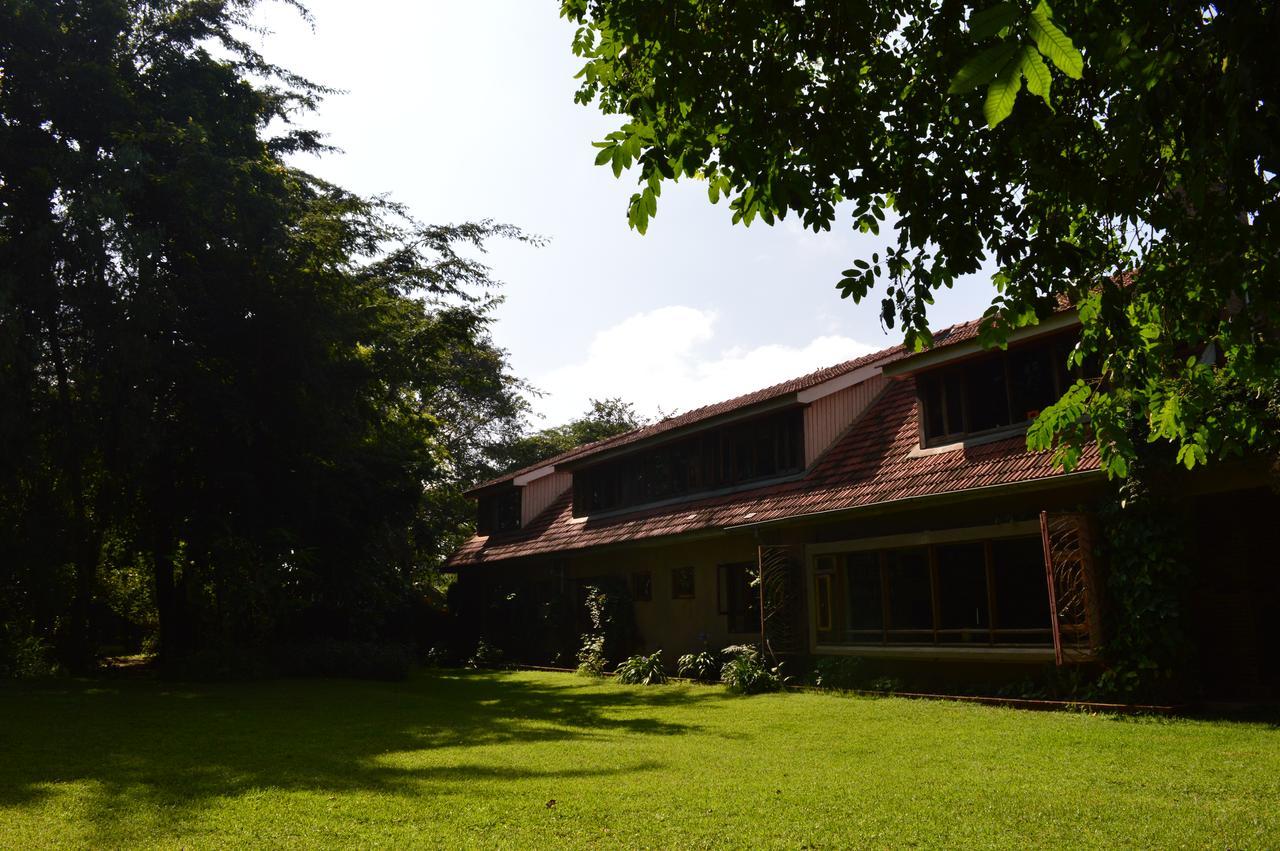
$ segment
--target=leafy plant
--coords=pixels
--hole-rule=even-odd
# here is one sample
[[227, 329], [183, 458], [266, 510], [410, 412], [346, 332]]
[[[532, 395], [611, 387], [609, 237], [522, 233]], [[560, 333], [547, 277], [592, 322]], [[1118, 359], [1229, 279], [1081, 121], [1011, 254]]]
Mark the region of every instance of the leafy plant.
[[662, 650], [658, 651], [650, 655], [636, 655], [631, 657], [619, 664], [615, 671], [617, 681], [624, 684], [636, 684], [651, 685], [667, 683], [668, 677], [661, 662]]
[[482, 638], [478, 643], [476, 650], [467, 663], [467, 667], [474, 669], [498, 667], [502, 663], [504, 655], [500, 649], [490, 644]]
[[52, 658], [52, 650], [49, 645], [37, 636], [22, 634], [11, 627], [6, 627], [0, 634], [0, 678], [17, 678], [21, 679], [50, 677], [61, 673], [61, 669]]
[[582, 638], [583, 643], [577, 655], [579, 664], [577, 670], [580, 675], [594, 677], [602, 677], [607, 661], [603, 651], [605, 638], [601, 635], [584, 634]]
[[849, 656], [823, 656], [814, 663], [813, 681], [816, 686], [823, 688], [848, 690], [861, 687], [866, 679], [865, 663], [861, 658]]
[[721, 680], [731, 692], [746, 695], [780, 690], [787, 683], [781, 672], [781, 664], [771, 667], [766, 666], [757, 647], [753, 645], [734, 645], [725, 648], [722, 652], [728, 658], [721, 670]]
[[576, 101], [615, 117], [616, 127], [596, 143], [595, 163], [619, 175], [633, 169], [636, 189], [626, 207], [630, 226], [643, 233], [655, 216], [663, 183], [693, 179], [705, 185], [710, 203], [726, 200], [734, 224], [794, 218], [816, 233], [845, 222], [864, 236], [836, 284], [841, 296], [861, 302], [879, 292], [881, 321], [902, 328], [908, 349], [928, 348], [933, 295], [994, 262], [996, 292], [979, 328], [979, 341], [991, 348], [1071, 303], [1083, 325], [1072, 361], [1096, 356], [1102, 381], [1077, 387], [1041, 421], [1030, 448], [1053, 446], [1055, 463], [1070, 469], [1092, 442], [1108, 475], [1121, 479], [1147, 439], [1174, 446], [1168, 461], [1191, 467], [1253, 451], [1280, 452], [1276, 385], [1280, 368], [1280, 276], [1277, 271], [1280, 189], [1272, 162], [1277, 128], [1272, 83], [1274, 4], [1246, 3], [1171, 7], [1166, 1], [1102, 2], [875, 0], [859, 3], [684, 0], [677, 15], [634, 0], [561, 0], [561, 13], [577, 27], [571, 49], [582, 60]]
[[684, 654], [677, 661], [677, 672], [679, 676], [706, 682], [716, 681], [720, 676], [722, 665], [721, 659], [717, 654], [705, 649], [695, 654]]

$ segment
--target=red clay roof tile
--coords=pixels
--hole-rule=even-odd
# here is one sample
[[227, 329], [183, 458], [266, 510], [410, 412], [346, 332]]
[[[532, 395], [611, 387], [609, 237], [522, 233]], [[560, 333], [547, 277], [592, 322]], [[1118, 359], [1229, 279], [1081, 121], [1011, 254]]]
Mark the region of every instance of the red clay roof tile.
[[[572, 518], [571, 493], [567, 492], [518, 533], [488, 538], [472, 537], [447, 562], [453, 568], [532, 556], [575, 551], [603, 545], [798, 517], [808, 514], [866, 507], [910, 498], [940, 495], [983, 487], [1012, 484], [1061, 475], [1052, 466], [1049, 452], [1028, 452], [1022, 435], [933, 454], [914, 453], [918, 443], [917, 410], [914, 380], [893, 381], [851, 429], [802, 478], [741, 492], [605, 517]], [[1092, 447], [1085, 451], [1078, 470], [1098, 470], [1098, 456]]]

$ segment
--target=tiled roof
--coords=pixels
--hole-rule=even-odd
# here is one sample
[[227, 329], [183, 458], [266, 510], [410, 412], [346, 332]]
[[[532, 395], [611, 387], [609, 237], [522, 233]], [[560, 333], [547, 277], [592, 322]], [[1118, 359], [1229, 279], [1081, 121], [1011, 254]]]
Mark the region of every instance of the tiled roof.
[[[566, 493], [520, 532], [490, 539], [473, 536], [449, 561], [451, 568], [530, 556], [575, 551], [598, 546], [791, 518], [815, 513], [861, 508], [913, 498], [1031, 481], [1060, 475], [1050, 464], [1050, 453], [1027, 452], [1023, 435], [937, 453], [918, 454], [917, 410], [914, 380], [893, 381], [850, 430], [801, 479], [737, 493], [600, 518], [573, 519], [570, 494]], [[1086, 449], [1078, 470], [1098, 470], [1096, 449]]]
[[[885, 364], [913, 355], [902, 345], [896, 345], [746, 394], [669, 417], [642, 428], [580, 446], [476, 485], [467, 492], [473, 493], [510, 480], [517, 476], [553, 465], [579, 460], [600, 452], [620, 447], [719, 416], [731, 413], [811, 388], [871, 364]], [[976, 319], [946, 327], [935, 333], [931, 351], [976, 338], [982, 319]]]
[[745, 409], [811, 388], [867, 365], [894, 360], [906, 354], [903, 346], [898, 345], [875, 352], [734, 398], [668, 417], [650, 425], [602, 440], [583, 445], [475, 486], [468, 493], [475, 492], [509, 480], [519, 475], [553, 465], [580, 459], [605, 450], [620, 447], [703, 421]]

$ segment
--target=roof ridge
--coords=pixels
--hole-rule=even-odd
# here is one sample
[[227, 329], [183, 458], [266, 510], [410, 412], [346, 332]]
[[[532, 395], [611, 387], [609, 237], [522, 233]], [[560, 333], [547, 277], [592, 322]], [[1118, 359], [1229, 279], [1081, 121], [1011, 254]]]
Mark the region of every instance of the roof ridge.
[[887, 360], [905, 349], [900, 343], [786, 380], [724, 400], [668, 416], [644, 426], [570, 449], [473, 486], [467, 492], [472, 493], [554, 464], [591, 454], [617, 442], [637, 440], [669, 431], [785, 395], [815, 386], [881, 360]]

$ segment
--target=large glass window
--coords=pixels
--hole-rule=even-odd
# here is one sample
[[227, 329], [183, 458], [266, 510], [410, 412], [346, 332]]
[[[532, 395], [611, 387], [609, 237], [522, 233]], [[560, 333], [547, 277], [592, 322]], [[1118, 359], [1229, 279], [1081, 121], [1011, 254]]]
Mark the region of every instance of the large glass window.
[[[815, 581], [826, 581], [829, 600], [819, 622], [819, 644], [949, 644], [1051, 646], [1046, 579], [1039, 535], [878, 550], [865, 550], [822, 556], [815, 564]], [[842, 590], [832, 595], [830, 585]]]
[[932, 601], [928, 550], [923, 548], [886, 551], [885, 557], [888, 600], [887, 634], [890, 641], [915, 642], [932, 637], [933, 623]]
[[574, 473], [574, 516], [582, 516], [594, 512], [615, 510], [771, 478], [801, 471], [804, 463], [803, 440], [803, 411], [791, 409], [726, 426], [643, 450]]
[[518, 530], [521, 525], [521, 490], [515, 486], [507, 490], [481, 495], [477, 500], [477, 534], [487, 535]]
[[[1047, 406], [1057, 400], [1075, 378], [1065, 364], [1075, 338], [1071, 335], [1056, 335], [1050, 338], [1016, 346], [1005, 352], [993, 352], [952, 366], [921, 374], [917, 379], [922, 429], [926, 445], [935, 445], [1033, 420]], [[1097, 374], [1087, 369], [1080, 376]]]

